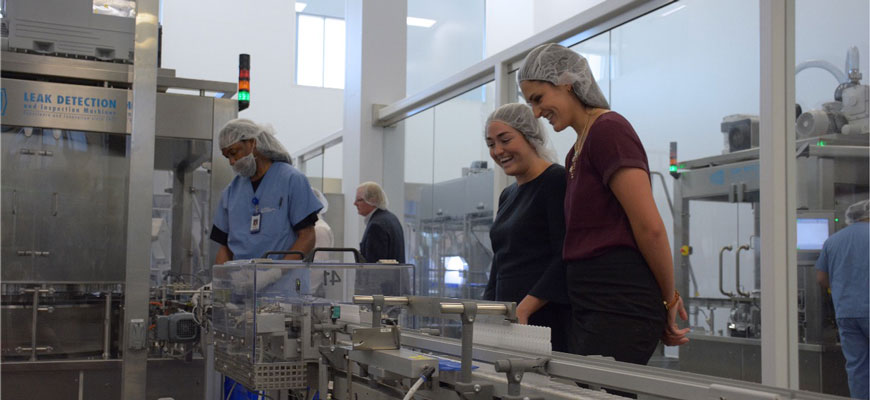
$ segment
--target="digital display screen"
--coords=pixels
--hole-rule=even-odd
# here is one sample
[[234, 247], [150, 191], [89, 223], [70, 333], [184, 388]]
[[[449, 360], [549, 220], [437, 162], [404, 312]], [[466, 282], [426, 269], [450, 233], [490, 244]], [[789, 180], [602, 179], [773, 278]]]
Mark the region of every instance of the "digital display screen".
[[797, 218], [797, 250], [821, 250], [825, 241], [829, 235], [829, 220], [826, 218]]

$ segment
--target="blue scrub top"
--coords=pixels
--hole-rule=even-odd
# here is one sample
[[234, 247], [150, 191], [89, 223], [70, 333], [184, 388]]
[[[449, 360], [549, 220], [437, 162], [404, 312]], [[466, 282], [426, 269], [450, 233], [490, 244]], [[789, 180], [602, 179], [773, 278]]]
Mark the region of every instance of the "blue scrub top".
[[816, 269], [823, 271], [828, 274], [835, 312], [837, 318], [868, 318], [868, 286], [870, 282], [868, 271], [870, 271], [870, 256], [868, 252], [870, 237], [870, 225], [866, 222], [856, 222], [834, 234], [825, 241], [820, 255], [816, 263]]
[[[273, 162], [254, 193], [250, 178], [236, 176], [224, 190], [214, 217], [214, 225], [228, 235], [227, 244], [235, 260], [255, 258], [260, 258], [266, 252], [276, 250], [280, 251], [287, 250], [295, 243], [297, 236], [292, 227], [323, 207], [313, 193], [306, 177], [294, 167], [284, 162]], [[255, 207], [252, 200], [256, 197], [261, 215], [260, 232], [251, 234], [251, 219], [255, 212]], [[280, 259], [281, 255], [274, 255], [269, 258]]]

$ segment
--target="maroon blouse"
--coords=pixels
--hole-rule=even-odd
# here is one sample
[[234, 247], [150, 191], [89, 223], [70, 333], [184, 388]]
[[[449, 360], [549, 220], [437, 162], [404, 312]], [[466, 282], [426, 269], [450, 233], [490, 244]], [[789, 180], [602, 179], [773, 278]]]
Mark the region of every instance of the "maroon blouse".
[[[565, 203], [566, 233], [563, 250], [563, 260], [574, 261], [599, 256], [616, 247], [627, 247], [638, 249], [626, 213], [609, 187], [609, 180], [618, 169], [626, 167], [643, 169], [649, 174], [648, 160], [642, 144], [634, 129], [626, 119], [616, 112], [608, 112], [598, 117], [591, 127], [580, 156], [577, 159], [573, 178], [568, 173]], [[566, 169], [570, 170], [574, 152], [573, 147], [566, 157]]]

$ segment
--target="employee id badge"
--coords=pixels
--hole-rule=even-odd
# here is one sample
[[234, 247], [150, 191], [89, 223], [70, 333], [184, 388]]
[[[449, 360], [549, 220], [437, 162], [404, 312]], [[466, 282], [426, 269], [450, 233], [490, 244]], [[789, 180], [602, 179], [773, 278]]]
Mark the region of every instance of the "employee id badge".
[[260, 232], [261, 224], [261, 214], [258, 212], [253, 215], [252, 215], [250, 228], [250, 232], [253, 234]]

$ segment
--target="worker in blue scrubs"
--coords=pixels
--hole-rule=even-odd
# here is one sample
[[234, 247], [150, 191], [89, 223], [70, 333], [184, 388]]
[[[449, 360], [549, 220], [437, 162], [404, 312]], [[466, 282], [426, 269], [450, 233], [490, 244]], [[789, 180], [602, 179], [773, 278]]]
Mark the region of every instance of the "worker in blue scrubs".
[[[248, 119], [237, 119], [229, 122], [220, 130], [219, 143], [222, 153], [229, 161], [236, 175], [222, 193], [220, 202], [214, 216], [214, 223], [210, 238], [221, 245], [214, 263], [222, 264], [228, 261], [263, 257], [266, 252], [274, 250], [293, 250], [308, 253], [313, 249], [315, 242], [315, 224], [322, 205], [313, 193], [306, 177], [292, 165], [289, 155], [267, 126], [261, 126]], [[297, 297], [310, 291], [306, 270], [297, 269], [257, 271], [257, 288], [267, 297]], [[233, 391], [238, 384], [226, 376], [225, 391]], [[269, 258], [292, 260], [302, 258], [297, 255], [274, 255]], [[241, 275], [237, 278], [253, 283], [252, 277]], [[239, 388], [236, 393], [248, 392]]]
[[[308, 253], [313, 249], [315, 242], [315, 226], [318, 211], [323, 207], [313, 193], [306, 177], [291, 164], [290, 156], [268, 128], [246, 119], [236, 119], [227, 123], [221, 130], [219, 140], [221, 150], [237, 175], [224, 190], [214, 217], [214, 223], [210, 238], [221, 245], [214, 263], [222, 264], [230, 260], [258, 258], [268, 251], [279, 250], [293, 250]], [[274, 259], [301, 259], [298, 255], [272, 255]]]
[[846, 367], [851, 397], [858, 399], [868, 399], [870, 393], [868, 389], [870, 358], [870, 302], [868, 302], [868, 287], [870, 287], [870, 200], [865, 200], [852, 205], [846, 210], [845, 217], [848, 226], [834, 234], [826, 240], [816, 264], [818, 282], [825, 288], [830, 288], [840, 337], [841, 348], [846, 360]]

